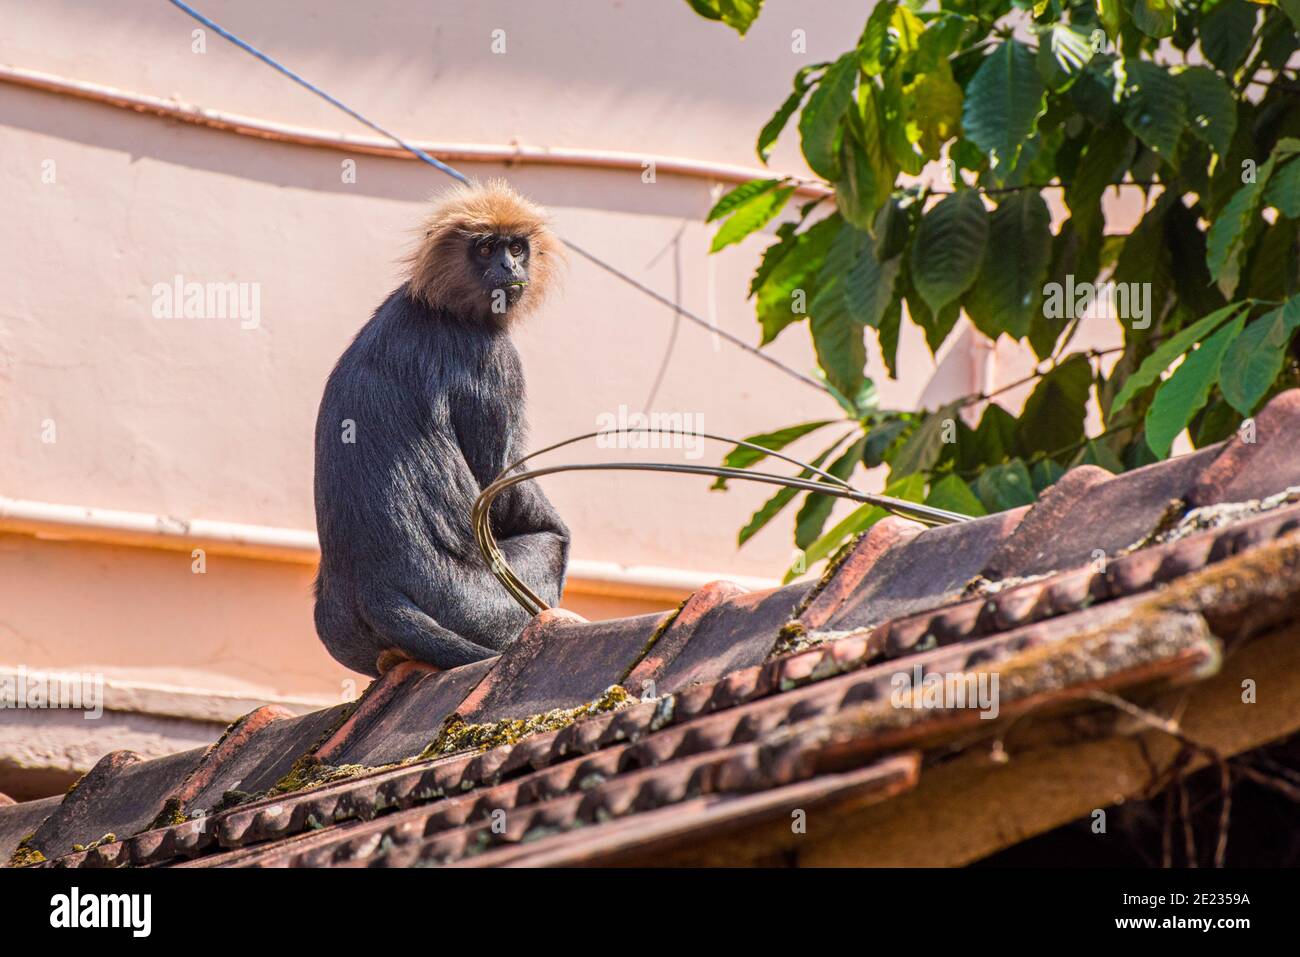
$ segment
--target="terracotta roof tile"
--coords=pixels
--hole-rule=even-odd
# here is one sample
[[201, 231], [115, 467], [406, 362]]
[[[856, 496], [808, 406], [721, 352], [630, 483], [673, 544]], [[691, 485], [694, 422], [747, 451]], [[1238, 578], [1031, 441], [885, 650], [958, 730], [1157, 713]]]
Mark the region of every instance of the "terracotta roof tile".
[[775, 647], [781, 627], [788, 621], [811, 586], [804, 581], [780, 588], [734, 595], [721, 601], [694, 623], [689, 639], [661, 669], [656, 680], [656, 691], [660, 694], [672, 693], [694, 682], [714, 680], [732, 671], [753, 666], [763, 662]]
[[59, 806], [63, 799], [62, 794], [38, 800], [18, 803], [11, 802], [3, 806], [0, 816], [0, 867], [9, 860], [23, 841], [31, 837], [37, 829]]
[[[304, 715], [271, 723], [260, 729], [246, 747], [256, 758], [246, 764], [242, 759], [237, 769], [239, 774], [223, 778], [220, 783], [224, 790], [255, 794], [271, 789], [290, 773], [298, 759], [311, 754], [316, 746], [349, 716], [355, 706], [348, 703]], [[215, 785], [204, 797], [220, 801]]]
[[549, 611], [535, 618], [464, 701], [457, 712], [466, 722], [485, 723], [540, 714], [551, 710], [577, 707], [599, 697], [606, 689], [624, 679], [640, 660], [667, 616], [657, 613], [607, 621], [587, 622], [565, 612]]
[[1082, 566], [1099, 558], [1109, 559], [1150, 532], [1173, 505], [1180, 513], [1199, 475], [1215, 461], [1223, 446], [1212, 446], [1187, 456], [1137, 469], [1117, 476], [1094, 466], [1081, 466], [1070, 471], [1046, 491], [985, 566], [982, 575], [992, 580], [1036, 575]]
[[1230, 441], [1222, 454], [1199, 478], [1189, 497], [1189, 504], [1194, 507], [1259, 499], [1300, 484], [1300, 456], [1297, 452], [1297, 443], [1300, 439], [1300, 390], [1292, 390], [1276, 396], [1255, 418], [1253, 441], [1245, 441], [1240, 433]]
[[[870, 527], [839, 562], [833, 574], [821, 582], [814, 592], [807, 596], [797, 620], [803, 628], [810, 630], [823, 628], [846, 601], [856, 596], [866, 582], [877, 570], [877, 566], [891, 554], [900, 555], [906, 551], [903, 547], [924, 530], [924, 525], [894, 516], [888, 516]], [[887, 567], [880, 572], [882, 577], [888, 574]]]
[[368, 689], [352, 716], [316, 751], [316, 758], [330, 765], [361, 764], [376, 767], [419, 756], [438, 736], [445, 722], [499, 660], [493, 658], [445, 671], [439, 671], [415, 662], [404, 663], [386, 674]]
[[108, 753], [83, 777], [33, 835], [28, 845], [50, 859], [75, 851], [74, 845], [88, 845], [108, 838], [108, 842], [144, 830], [152, 825], [163, 811], [167, 800], [179, 790], [186, 777], [196, 768], [207, 749], [199, 748], [147, 761], [131, 751], [117, 751]]
[[[847, 595], [825, 619], [824, 626], [827, 630], [847, 630], [872, 626], [890, 619], [941, 606], [959, 596], [967, 584], [981, 572], [989, 558], [1021, 521], [1028, 509], [1021, 508], [958, 524], [931, 529], [907, 542], [905, 547], [887, 552], [874, 564], [872, 573], [860, 586]], [[869, 537], [857, 546], [862, 549]]]
[[654, 682], [656, 687], [662, 680], [664, 672], [686, 645], [693, 640], [697, 630], [706, 616], [722, 603], [746, 594], [748, 590], [731, 582], [718, 581], [707, 584], [692, 594], [681, 607], [657, 640], [628, 676], [626, 685], [631, 692], [639, 696], [645, 691], [647, 682]]
[[[1087, 468], [1067, 473], [1035, 506], [925, 532], [901, 519], [877, 523], [822, 580], [753, 594], [721, 581], [699, 590], [678, 612], [591, 623], [560, 611], [542, 614], [501, 657], [443, 673], [409, 662], [372, 683], [359, 701], [296, 718], [267, 707], [240, 719], [215, 746], [147, 762], [121, 752], [103, 759], [66, 798], [0, 807], [0, 849], [6, 856], [33, 833], [18, 863], [31, 863], [37, 851], [65, 866], [180, 864], [219, 866], [519, 865], [626, 862], [706, 843], [729, 831], [787, 818], [792, 807], [845, 808], [888, 799], [926, 780], [928, 761], [1031, 712], [1078, 707], [1099, 692], [1155, 690], [1170, 681], [1199, 681], [1219, 666], [1222, 648], [1294, 623], [1300, 600], [1300, 502], [1277, 494], [1300, 482], [1300, 391], [1279, 396], [1258, 416], [1256, 436], [1115, 477]], [[900, 706], [899, 676], [1000, 676], [999, 720], [986, 722], [974, 708]], [[553, 711], [555, 720], [446, 757], [421, 757], [454, 716], [484, 725]], [[651, 697], [604, 711], [580, 710], [617, 682]]]
[[[282, 707], [266, 706], [249, 713], [231, 725], [221, 739], [210, 749], [173, 795], [179, 805], [178, 810], [187, 815], [209, 811], [219, 805], [227, 791], [240, 789], [251, 772], [263, 761], [264, 750], [272, 738], [291, 729], [294, 716]], [[265, 730], [268, 734], [249, 747], [255, 736], [261, 735]]]

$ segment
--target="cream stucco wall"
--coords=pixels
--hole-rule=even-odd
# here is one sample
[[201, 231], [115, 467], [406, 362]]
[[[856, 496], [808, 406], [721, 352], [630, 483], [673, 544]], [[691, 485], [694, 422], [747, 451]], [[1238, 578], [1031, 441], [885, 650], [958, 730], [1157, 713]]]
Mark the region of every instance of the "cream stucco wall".
[[[312, 431], [319, 392], [334, 359], [399, 276], [399, 262], [430, 195], [446, 182], [420, 163], [265, 142], [0, 83], [0, 264], [0, 497], [312, 530]], [[618, 150], [755, 166], [753, 140], [801, 65], [839, 54], [861, 28], [867, 4], [772, 1], [747, 39], [699, 19], [681, 2], [446, 3], [205, 0], [204, 11], [408, 138]], [[164, 681], [260, 688], [267, 695], [327, 699], [353, 687], [316, 642], [311, 621], [309, 565], [212, 555], [204, 575], [193, 575], [189, 553], [0, 534], [0, 664], [93, 667]], [[598, 414], [643, 408], [659, 381], [650, 409], [701, 416], [705, 429], [736, 435], [837, 413], [833, 402], [686, 322], [583, 262], [572, 261], [562, 293], [518, 332], [528, 380], [534, 446], [595, 428]], [[194, 22], [158, 0], [0, 0], [0, 63], [295, 125], [358, 133], [364, 130], [214, 35], [192, 52]], [[571, 167], [465, 165], [471, 176], [504, 175], [552, 211], [557, 230], [750, 342], [758, 338], [746, 284], [766, 239], [758, 237], [710, 258], [704, 217], [718, 184], [704, 177]], [[575, 557], [685, 571], [775, 578], [790, 559], [789, 520], [779, 521], [738, 552], [734, 534], [769, 492], [754, 486], [709, 493], [706, 480], [591, 473], [547, 479], [543, 484], [573, 529]], [[909, 406], [968, 391], [981, 380], [981, 351], [962, 338], [937, 381], [926, 349], [910, 331], [903, 342], [900, 383], [878, 374], [885, 403]], [[192, 281], [258, 283], [262, 321], [155, 319], [150, 290], [178, 274]], [[595, 617], [669, 603], [575, 593], [570, 606]], [[802, 371], [814, 366], [805, 329], [793, 328], [770, 351]], [[773, 158], [774, 169], [798, 171], [796, 144], [787, 136]], [[790, 52], [792, 29], [807, 30], [807, 54]], [[566, 452], [570, 461], [611, 455], [590, 447]], [[505, 55], [490, 52], [494, 29], [505, 29]], [[356, 159], [356, 183], [342, 181], [343, 160]]]

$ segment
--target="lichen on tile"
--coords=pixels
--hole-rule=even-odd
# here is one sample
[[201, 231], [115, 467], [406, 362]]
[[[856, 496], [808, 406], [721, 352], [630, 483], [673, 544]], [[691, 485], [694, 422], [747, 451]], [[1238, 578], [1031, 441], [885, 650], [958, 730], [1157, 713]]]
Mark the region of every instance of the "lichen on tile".
[[586, 716], [621, 710], [639, 701], [621, 685], [614, 684], [591, 702], [569, 709], [557, 709], [531, 716], [486, 723], [468, 723], [455, 714], [450, 718], [436, 740], [422, 753], [421, 758], [437, 757], [468, 750], [486, 751], [502, 745], [513, 744], [536, 733], [559, 730]]
[[1279, 493], [1260, 499], [1204, 506], [1185, 511], [1179, 508], [1176, 514], [1167, 513], [1146, 536], [1123, 550], [1120, 554], [1128, 554], [1150, 546], [1171, 543], [1202, 531], [1233, 525], [1269, 511], [1300, 502], [1300, 486], [1292, 486]]

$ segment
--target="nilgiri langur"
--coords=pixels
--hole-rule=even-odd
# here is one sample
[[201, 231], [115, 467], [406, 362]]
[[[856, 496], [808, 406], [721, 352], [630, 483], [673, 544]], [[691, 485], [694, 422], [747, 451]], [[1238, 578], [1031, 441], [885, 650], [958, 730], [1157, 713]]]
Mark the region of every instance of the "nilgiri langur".
[[[315, 438], [315, 501], [321, 558], [316, 584], [315, 620], [318, 634], [333, 657], [353, 670], [375, 676], [403, 658], [448, 668], [496, 655], [516, 637], [529, 617], [491, 573], [476, 544], [469, 518], [477, 494], [507, 465], [525, 454], [525, 388], [520, 359], [510, 335], [512, 324], [544, 300], [560, 266], [561, 251], [542, 210], [501, 180], [455, 188], [439, 201], [409, 262], [409, 275], [361, 329], [329, 375], [318, 414]], [[492, 505], [492, 531], [509, 566], [548, 604], [557, 605], [565, 582], [570, 532], [535, 481], [508, 488]]]

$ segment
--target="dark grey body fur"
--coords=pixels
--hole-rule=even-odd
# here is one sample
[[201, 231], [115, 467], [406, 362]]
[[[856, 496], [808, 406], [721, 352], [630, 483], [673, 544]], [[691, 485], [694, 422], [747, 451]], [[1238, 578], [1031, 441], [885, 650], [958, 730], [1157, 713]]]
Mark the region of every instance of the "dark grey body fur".
[[[315, 621], [318, 633], [333, 657], [354, 670], [374, 676], [379, 653], [391, 650], [445, 669], [497, 654], [517, 636], [529, 617], [492, 575], [474, 540], [468, 516], [476, 496], [507, 464], [525, 454], [524, 383], [519, 357], [503, 321], [438, 314], [409, 295], [405, 285], [393, 292], [345, 351], [329, 377], [319, 411], [315, 439], [315, 503], [322, 558], [316, 583]], [[492, 506], [493, 532], [510, 567], [550, 605], [560, 602], [569, 550], [569, 531], [539, 487], [528, 481], [505, 491]], [[343, 442], [345, 419], [355, 422], [355, 444]]]

